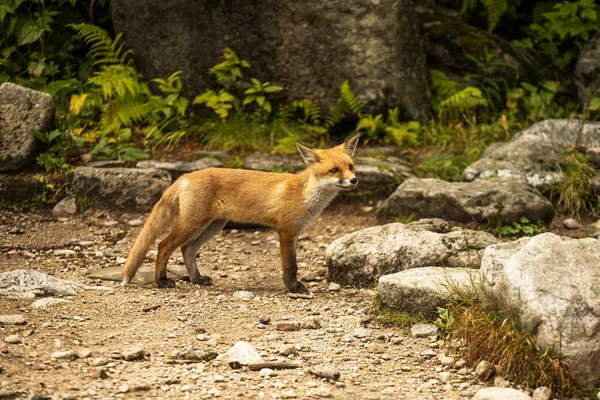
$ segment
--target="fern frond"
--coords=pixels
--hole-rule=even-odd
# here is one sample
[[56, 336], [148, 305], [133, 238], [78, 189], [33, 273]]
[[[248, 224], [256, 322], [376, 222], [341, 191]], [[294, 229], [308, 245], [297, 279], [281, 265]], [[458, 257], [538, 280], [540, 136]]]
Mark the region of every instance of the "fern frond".
[[443, 71], [432, 69], [431, 68], [430, 73], [433, 93], [435, 98], [439, 101], [447, 98], [456, 93], [456, 89], [457, 83], [449, 79], [447, 75]]
[[488, 29], [491, 33], [495, 28], [503, 14], [505, 13], [508, 8], [508, 0], [481, 0], [485, 6], [488, 17]]
[[487, 102], [478, 88], [469, 86], [440, 102], [439, 107], [440, 113], [461, 113], [479, 106], [486, 106]]
[[359, 117], [363, 107], [363, 103], [356, 97], [351, 88], [348, 79], [341, 84], [340, 89], [340, 95], [341, 99], [348, 107], [351, 112]]
[[134, 96], [148, 92], [147, 86], [140, 81], [138, 73], [133, 67], [119, 64], [115, 64], [107, 66], [101, 71], [94, 72], [94, 75], [88, 79], [88, 83], [99, 86], [105, 99], [114, 98], [124, 98], [127, 92]]
[[329, 129], [339, 123], [346, 115], [346, 106], [343, 102], [339, 102], [329, 110], [324, 122], [324, 126]]
[[116, 118], [122, 126], [131, 127], [137, 122], [142, 121], [148, 114], [150, 110], [148, 104], [139, 102], [140, 101], [131, 100], [118, 103], [115, 107], [114, 114], [114, 118]]
[[81, 23], [79, 24], [69, 24], [68, 26], [75, 30], [77, 34], [89, 45], [91, 46], [89, 54], [93, 61], [94, 65], [127, 64], [129, 55], [132, 54], [131, 50], [124, 51], [124, 44], [120, 42], [123, 33], [119, 33], [113, 40], [105, 30], [92, 24]]

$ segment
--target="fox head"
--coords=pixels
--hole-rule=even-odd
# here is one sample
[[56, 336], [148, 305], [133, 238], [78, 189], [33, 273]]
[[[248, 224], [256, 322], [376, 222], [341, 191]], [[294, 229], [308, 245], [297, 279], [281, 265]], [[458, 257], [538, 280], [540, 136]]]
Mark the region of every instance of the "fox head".
[[328, 149], [313, 149], [299, 142], [295, 143], [297, 148], [311, 172], [318, 179], [318, 185], [323, 188], [341, 190], [352, 190], [357, 186], [358, 180], [355, 175], [354, 164], [352, 159], [359, 140], [360, 134], [357, 134], [342, 144], [338, 146]]

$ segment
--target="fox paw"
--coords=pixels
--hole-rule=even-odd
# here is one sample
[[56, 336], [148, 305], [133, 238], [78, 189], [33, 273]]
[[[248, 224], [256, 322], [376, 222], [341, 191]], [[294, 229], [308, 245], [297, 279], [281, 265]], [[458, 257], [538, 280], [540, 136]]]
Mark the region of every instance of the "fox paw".
[[290, 293], [309, 294], [309, 290], [305, 287], [305, 285], [298, 281], [295, 281], [289, 285], [288, 286], [288, 290]]
[[165, 279], [162, 279], [157, 281], [157, 287], [162, 289], [169, 288], [174, 288], [175, 286], [175, 281], [169, 278]]
[[203, 286], [209, 286], [213, 285], [213, 279], [208, 276], [199, 276], [199, 277], [193, 280], [192, 281], [193, 284]]

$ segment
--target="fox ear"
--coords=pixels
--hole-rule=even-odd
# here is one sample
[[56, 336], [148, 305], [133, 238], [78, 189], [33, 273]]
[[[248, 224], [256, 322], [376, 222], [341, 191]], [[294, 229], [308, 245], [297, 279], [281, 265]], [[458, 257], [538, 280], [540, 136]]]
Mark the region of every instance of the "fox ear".
[[296, 142], [296, 146], [299, 152], [307, 165], [313, 163], [319, 162], [321, 160], [320, 159], [316, 151], [305, 145], [299, 142]]
[[352, 157], [353, 157], [359, 141], [360, 136], [360, 132], [354, 136], [344, 143], [344, 149], [346, 153]]

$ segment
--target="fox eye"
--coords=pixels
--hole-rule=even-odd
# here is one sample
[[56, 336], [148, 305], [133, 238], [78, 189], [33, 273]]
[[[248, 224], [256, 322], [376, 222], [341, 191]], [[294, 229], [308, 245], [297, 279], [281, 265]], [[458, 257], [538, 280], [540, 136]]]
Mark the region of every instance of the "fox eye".
[[354, 170], [354, 167], [351, 163], [349, 166], [349, 170], [352, 171]]
[[334, 169], [333, 167], [330, 171], [330, 173], [333, 173], [334, 174], [339, 172], [339, 170], [336, 166]]

